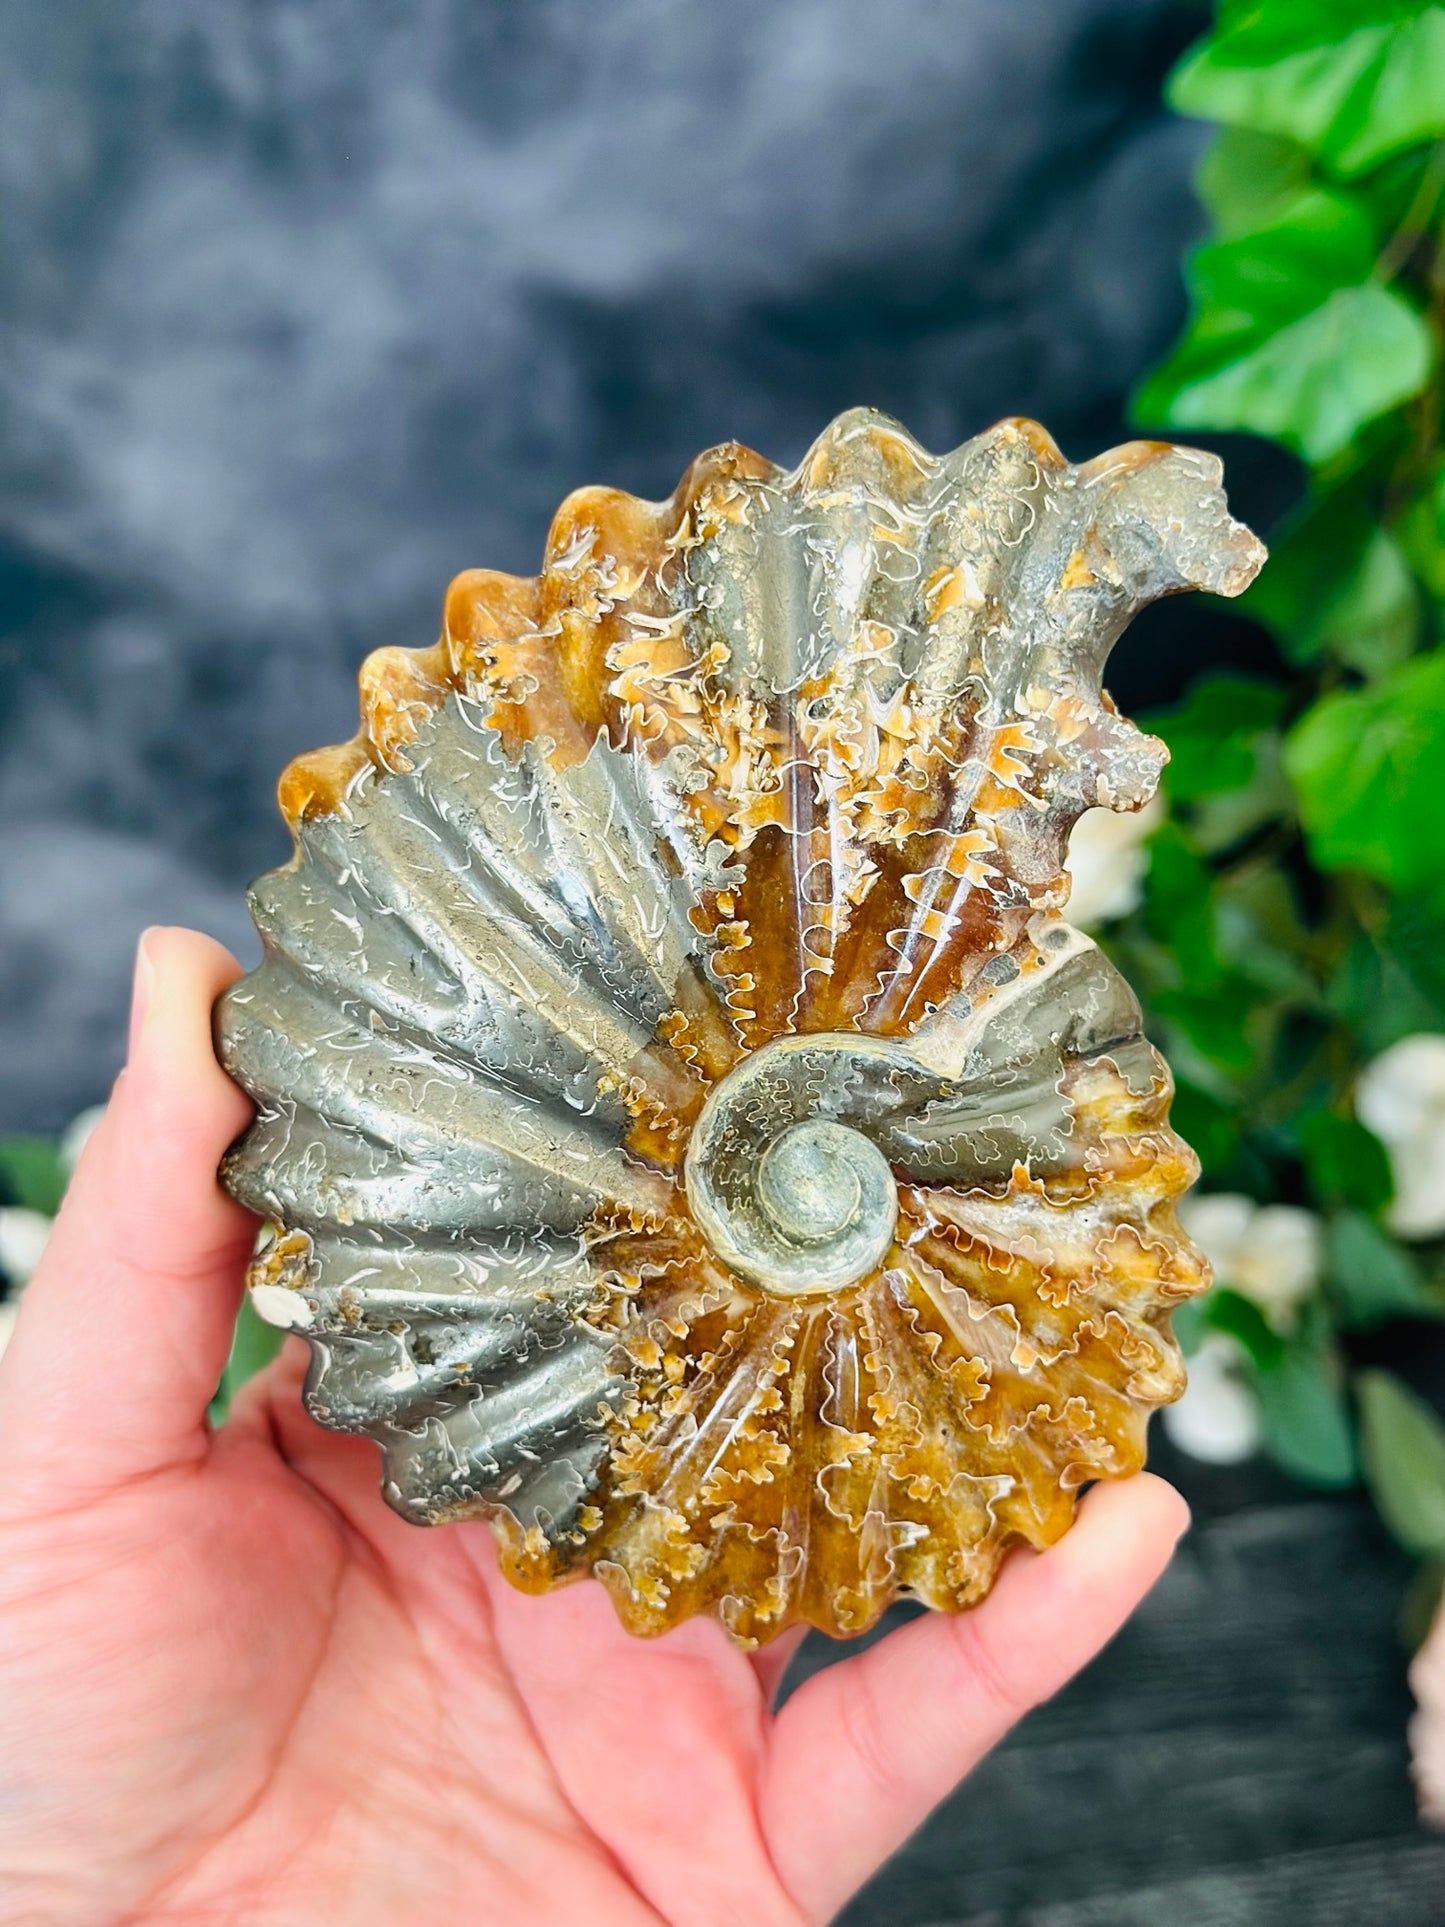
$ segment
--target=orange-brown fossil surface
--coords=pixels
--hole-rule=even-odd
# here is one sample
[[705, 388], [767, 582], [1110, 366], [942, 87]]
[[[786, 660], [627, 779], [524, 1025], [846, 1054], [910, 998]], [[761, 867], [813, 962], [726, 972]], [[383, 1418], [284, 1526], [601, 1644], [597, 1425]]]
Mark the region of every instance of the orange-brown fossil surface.
[[1066, 838], [1084, 808], [1139, 809], [1154, 791], [1165, 750], [1116, 713], [1099, 680], [1112, 641], [1147, 601], [1191, 587], [1238, 594], [1264, 553], [1226, 510], [1213, 457], [1140, 442], [1072, 467], [1036, 423], [1009, 420], [938, 458], [882, 416], [859, 410], [835, 421], [792, 473], [732, 444], [700, 457], [665, 504], [589, 488], [563, 504], [535, 580], [471, 571], [451, 585], [438, 645], [378, 651], [362, 668], [360, 735], [293, 763], [279, 786], [297, 852], [252, 892], [266, 957], [217, 1007], [220, 1050], [259, 1111], [223, 1167], [227, 1184], [276, 1229], [251, 1274], [256, 1308], [311, 1342], [307, 1403], [320, 1421], [379, 1441], [388, 1500], [418, 1523], [492, 1517], [514, 1580], [538, 1589], [590, 1570], [638, 1633], [708, 1611], [750, 1643], [802, 1619], [838, 1635], [864, 1630], [899, 1592], [954, 1610], [981, 1599], [1011, 1545], [1047, 1546], [1068, 1527], [1080, 1486], [1141, 1465], [1149, 1413], [1183, 1387], [1169, 1311], [1207, 1278], [1173, 1211], [1197, 1167], [1168, 1122], [1170, 1083], [1124, 980], [1066, 919]]

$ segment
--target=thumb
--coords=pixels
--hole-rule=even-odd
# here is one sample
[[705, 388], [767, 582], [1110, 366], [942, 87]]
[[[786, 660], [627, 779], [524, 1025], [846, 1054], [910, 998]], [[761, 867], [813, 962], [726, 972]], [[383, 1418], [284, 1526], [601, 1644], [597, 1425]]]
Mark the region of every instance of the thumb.
[[1163, 1480], [1143, 1473], [1120, 1483], [1096, 1486], [1084, 1500], [1074, 1528], [1045, 1553], [1014, 1552], [987, 1600], [959, 1618], [925, 1614], [860, 1654], [811, 1677], [784, 1706], [775, 1723], [762, 1778], [760, 1814], [778, 1872], [809, 1918], [828, 1918], [1028, 1709], [1053, 1694], [1112, 1637], [1164, 1568], [1189, 1517], [1183, 1501]]
[[71, 1505], [183, 1461], [199, 1459], [207, 1448], [206, 1411], [226, 1358], [256, 1221], [222, 1192], [215, 1176], [220, 1156], [250, 1118], [250, 1103], [217, 1064], [211, 1044], [211, 1008], [217, 994], [240, 973], [235, 958], [208, 937], [181, 929], [151, 929], [142, 937], [137, 957], [130, 1057], [77, 1168], [41, 1264], [26, 1291], [10, 1344], [0, 1364], [0, 1505]]

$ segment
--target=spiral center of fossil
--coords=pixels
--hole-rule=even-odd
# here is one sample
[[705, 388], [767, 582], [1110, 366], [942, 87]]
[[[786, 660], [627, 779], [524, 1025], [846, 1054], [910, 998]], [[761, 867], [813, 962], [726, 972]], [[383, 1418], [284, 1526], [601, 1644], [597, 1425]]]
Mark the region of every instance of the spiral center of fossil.
[[859, 1100], [860, 1055], [870, 1047], [852, 1035], [817, 1034], [779, 1040], [754, 1054], [713, 1090], [694, 1128], [685, 1163], [687, 1194], [693, 1215], [716, 1253], [728, 1266], [774, 1295], [790, 1297], [827, 1293], [853, 1285], [883, 1262], [894, 1235], [899, 1208], [891, 1165], [867, 1130], [870, 1108]]
[[794, 1125], [777, 1136], [764, 1152], [758, 1172], [758, 1195], [764, 1211], [784, 1237], [808, 1245], [833, 1238], [856, 1219], [862, 1198], [862, 1184], [856, 1165], [861, 1150], [869, 1151], [882, 1164], [881, 1157], [857, 1131], [825, 1119], [814, 1119]]

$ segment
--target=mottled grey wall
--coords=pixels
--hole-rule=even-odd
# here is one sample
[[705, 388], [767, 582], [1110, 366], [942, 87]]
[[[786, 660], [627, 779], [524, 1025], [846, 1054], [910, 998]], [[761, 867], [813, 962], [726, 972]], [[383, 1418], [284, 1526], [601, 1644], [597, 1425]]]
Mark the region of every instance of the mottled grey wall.
[[445, 581], [464, 565], [534, 568], [552, 506], [573, 485], [598, 480], [661, 496], [699, 447], [733, 435], [789, 461], [839, 408], [872, 402], [941, 449], [1007, 412], [1037, 413], [1076, 456], [1119, 435], [1122, 393], [1179, 322], [1178, 256], [1196, 221], [1186, 182], [1199, 132], [1163, 115], [1158, 83], [1200, 13], [1167, 0], [259, 0], [12, 0], [0, 18], [0, 1124], [44, 1130], [102, 1093], [119, 1059], [130, 945], [147, 921], [191, 920], [251, 955], [242, 885], [286, 853], [271, 786], [293, 752], [352, 733], [355, 665], [376, 644], [432, 640]]

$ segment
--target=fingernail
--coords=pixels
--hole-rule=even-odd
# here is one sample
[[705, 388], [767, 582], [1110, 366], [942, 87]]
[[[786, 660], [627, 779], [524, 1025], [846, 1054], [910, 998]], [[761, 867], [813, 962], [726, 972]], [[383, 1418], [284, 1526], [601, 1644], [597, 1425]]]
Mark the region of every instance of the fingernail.
[[128, 1056], [133, 1056], [149, 1007], [154, 975], [154, 966], [148, 952], [148, 941], [152, 933], [152, 927], [143, 931], [138, 942], [135, 962], [128, 1045]]

